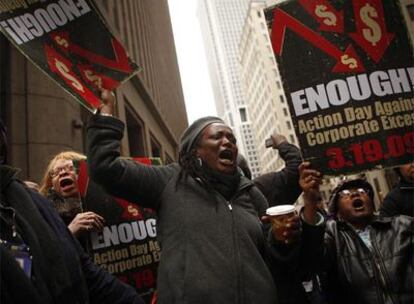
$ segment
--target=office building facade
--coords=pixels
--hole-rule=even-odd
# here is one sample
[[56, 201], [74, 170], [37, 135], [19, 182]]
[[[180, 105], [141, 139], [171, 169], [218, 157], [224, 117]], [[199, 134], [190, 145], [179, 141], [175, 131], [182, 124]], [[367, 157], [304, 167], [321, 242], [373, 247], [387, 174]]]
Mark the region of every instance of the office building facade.
[[[156, 1], [148, 0], [139, 1], [131, 0], [118, 1], [117, 0], [98, 1], [97, 5], [114, 35], [122, 42], [130, 56], [143, 69], [135, 76], [116, 90], [117, 102], [116, 110], [118, 115], [126, 124], [125, 133], [121, 148], [123, 156], [159, 157], [166, 163], [176, 160], [178, 155], [178, 142], [180, 134], [188, 125], [177, 61], [167, 0]], [[22, 169], [22, 178], [39, 182], [46, 165], [50, 157], [63, 150], [73, 150], [85, 152], [86, 126], [90, 113], [86, 110], [17, 51], [4, 37], [0, 34], [0, 79], [1, 117], [8, 127], [9, 155], [9, 163]]]

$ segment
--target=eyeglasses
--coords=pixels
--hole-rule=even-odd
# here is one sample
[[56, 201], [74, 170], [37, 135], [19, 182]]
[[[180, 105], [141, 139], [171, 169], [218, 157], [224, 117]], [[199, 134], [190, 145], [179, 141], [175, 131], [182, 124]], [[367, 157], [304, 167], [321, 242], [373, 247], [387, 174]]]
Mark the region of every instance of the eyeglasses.
[[59, 175], [62, 171], [67, 172], [74, 172], [75, 169], [73, 165], [71, 164], [66, 164], [66, 165], [59, 167], [55, 168], [54, 170], [50, 171], [49, 175], [53, 178]]
[[358, 189], [354, 189], [348, 190], [350, 189], [345, 189], [339, 192], [338, 195], [343, 198], [347, 198], [356, 193], [360, 195], [368, 195], [370, 191], [368, 189], [360, 188], [356, 188]]

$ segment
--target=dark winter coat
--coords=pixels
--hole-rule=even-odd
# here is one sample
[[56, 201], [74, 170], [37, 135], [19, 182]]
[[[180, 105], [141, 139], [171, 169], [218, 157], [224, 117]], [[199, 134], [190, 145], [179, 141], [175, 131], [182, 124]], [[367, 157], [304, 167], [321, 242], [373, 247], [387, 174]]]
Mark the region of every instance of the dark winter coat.
[[157, 234], [162, 246], [162, 256], [159, 267], [157, 287], [159, 304], [188, 303], [225, 304], [240, 303], [249, 304], [258, 303], [265, 304], [276, 303], [276, 288], [270, 272], [265, 262], [266, 248], [266, 241], [259, 216], [264, 213], [268, 203], [251, 181], [242, 176], [237, 192], [231, 200], [227, 201], [219, 194], [213, 190], [208, 190], [202, 181], [189, 176], [183, 180], [179, 180], [180, 167], [176, 164], [165, 166], [145, 166], [132, 161], [120, 159], [120, 141], [124, 125], [120, 120], [98, 116], [93, 117], [88, 128], [88, 163], [91, 177], [104, 186], [113, 195], [134, 201], [138, 198], [143, 202], [152, 202], [147, 207], [154, 208], [158, 213]]
[[[370, 234], [373, 250], [371, 252], [351, 226], [343, 222], [329, 221], [326, 226], [325, 239], [325, 254], [323, 251], [322, 238], [319, 238], [320, 246], [317, 241], [313, 243], [313, 255], [308, 259], [317, 258], [327, 273], [326, 290], [331, 304], [413, 304], [414, 298], [413, 247], [414, 249], [414, 219], [406, 216], [398, 216], [390, 218], [376, 218], [371, 224]], [[323, 230], [318, 226], [311, 229], [319, 230], [319, 234], [323, 235]], [[305, 226], [304, 230], [311, 226]]]
[[[32, 275], [29, 279], [20, 268], [8, 250], [1, 245], [1, 265], [0, 269], [1, 303], [57, 303], [61, 304], [90, 303], [143, 303], [132, 288], [122, 283], [117, 279], [95, 265], [73, 237], [48, 200], [39, 194], [27, 189], [16, 177], [17, 170], [1, 165], [1, 204], [2, 218], [6, 209], [14, 212], [16, 221], [16, 230], [23, 240], [29, 246], [32, 257]], [[1, 239], [10, 234], [6, 231], [12, 228], [2, 220]]]
[[[302, 161], [300, 150], [295, 146], [287, 142], [282, 142], [278, 147], [279, 156], [285, 161], [285, 167], [281, 171], [266, 173], [254, 179], [256, 186], [260, 189], [267, 199], [270, 206], [289, 204], [294, 204], [302, 192], [298, 182], [299, 178], [299, 173], [298, 168]], [[276, 284], [278, 287], [278, 299], [281, 304], [308, 304], [309, 302], [302, 284], [302, 278], [297, 276], [289, 269], [278, 263], [272, 266], [272, 270]]]
[[401, 180], [386, 196], [380, 208], [380, 213], [382, 216], [386, 216], [405, 215], [414, 217], [414, 183]]
[[283, 142], [278, 147], [279, 155], [285, 162], [285, 168], [280, 171], [267, 173], [260, 176], [254, 179], [256, 186], [260, 189], [267, 199], [270, 206], [273, 206], [287, 204], [294, 204], [303, 190], [299, 187], [299, 175], [298, 168], [302, 161], [300, 150], [295, 146], [287, 142]]

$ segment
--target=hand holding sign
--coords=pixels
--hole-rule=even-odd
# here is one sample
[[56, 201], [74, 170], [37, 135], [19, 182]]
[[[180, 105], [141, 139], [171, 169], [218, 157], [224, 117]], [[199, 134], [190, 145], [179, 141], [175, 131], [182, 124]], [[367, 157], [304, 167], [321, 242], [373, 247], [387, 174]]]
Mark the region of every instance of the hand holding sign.
[[0, 10], [0, 31], [33, 63], [61, 86], [65, 90], [93, 113], [100, 104], [100, 92], [102, 88], [112, 90], [131, 77], [138, 71], [138, 67], [128, 56], [126, 51], [118, 40], [110, 33], [99, 12], [91, 0], [84, 0], [70, 6], [64, 1], [51, 0], [47, 1], [26, 1], [24, 6], [14, 9], [12, 5]]
[[99, 112], [101, 115], [108, 116], [113, 116], [115, 107], [116, 101], [114, 93], [108, 90], [104, 89], [101, 92], [102, 103], [99, 107]]
[[71, 232], [73, 235], [78, 236], [82, 233], [84, 232], [95, 231], [102, 231], [104, 224], [105, 221], [103, 217], [99, 215], [94, 212], [85, 212], [81, 213], [78, 213], [69, 225], [68, 228]]
[[[271, 32], [271, 39], [295, 129], [304, 159], [312, 162], [313, 166], [326, 175], [334, 175], [347, 174], [393, 166], [412, 161], [413, 156], [414, 120], [414, 58], [407, 31], [396, 0], [353, 0], [346, 4], [339, 0], [299, 0], [283, 2], [267, 10], [266, 15]], [[306, 58], [301, 65], [296, 59], [301, 57]]]

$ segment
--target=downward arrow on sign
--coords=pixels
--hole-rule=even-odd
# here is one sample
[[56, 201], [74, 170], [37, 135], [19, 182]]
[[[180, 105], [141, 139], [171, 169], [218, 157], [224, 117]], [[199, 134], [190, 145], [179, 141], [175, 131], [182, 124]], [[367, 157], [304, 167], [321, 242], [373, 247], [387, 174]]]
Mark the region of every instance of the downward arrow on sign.
[[357, 31], [358, 32], [349, 34], [352, 39], [377, 63], [380, 61], [395, 35], [396, 34], [387, 32], [382, 4], [380, 0], [372, 0], [368, 1], [364, 0], [353, 0], [353, 6]]
[[361, 72], [365, 71], [364, 66], [351, 45], [346, 48], [345, 52], [343, 52], [327, 40], [303, 24], [299, 21], [278, 8], [276, 8], [274, 12], [274, 16], [272, 28], [272, 35], [271, 39], [274, 52], [279, 56], [282, 54], [284, 41], [287, 27], [288, 28], [300, 36], [328, 55], [337, 60], [336, 64], [332, 71], [335, 72]]
[[92, 64], [98, 64], [108, 68], [120, 71], [120, 72], [129, 73], [132, 71], [131, 67], [129, 63], [128, 57], [123, 47], [115, 38], [111, 38], [112, 49], [113, 49], [115, 59], [108, 58], [83, 48], [76, 44], [71, 41], [68, 32], [52, 32], [51, 37], [59, 47], [65, 52], [70, 52], [84, 58], [85, 59]]
[[343, 33], [344, 29], [344, 25], [343, 18], [344, 18], [343, 11], [338, 11], [326, 0], [299, 0], [299, 2], [302, 6], [320, 25], [319, 30], [324, 31], [332, 32]]

